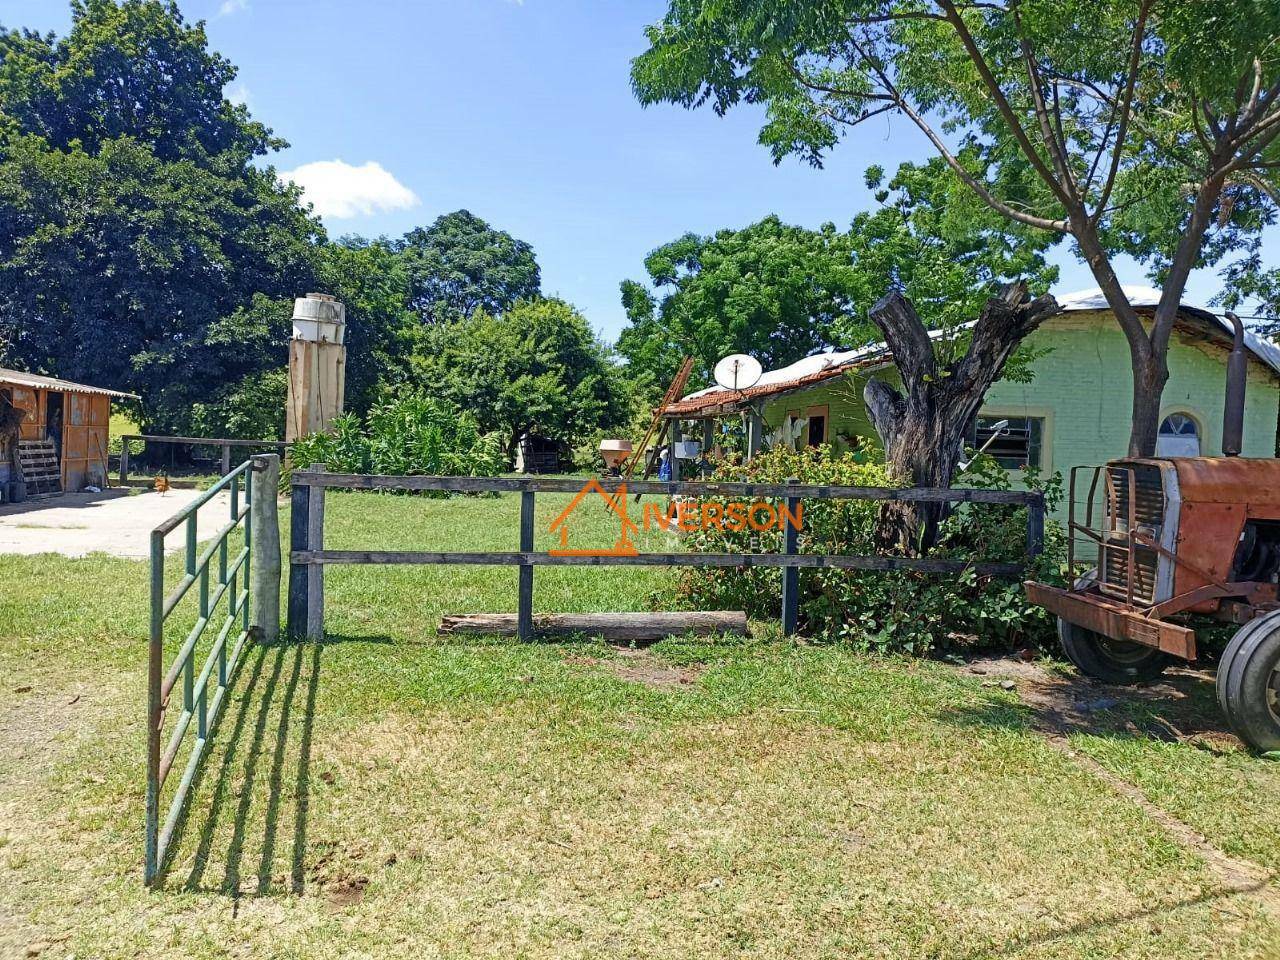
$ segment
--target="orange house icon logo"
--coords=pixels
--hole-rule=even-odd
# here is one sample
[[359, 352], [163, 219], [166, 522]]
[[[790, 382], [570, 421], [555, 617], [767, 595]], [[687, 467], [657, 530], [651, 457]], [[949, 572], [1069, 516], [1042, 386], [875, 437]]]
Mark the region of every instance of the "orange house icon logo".
[[[559, 547], [547, 551], [553, 556], [638, 556], [638, 550], [632, 537], [641, 529], [629, 518], [627, 510], [627, 493], [625, 484], [620, 485], [612, 495], [596, 479], [591, 478], [574, 497], [569, 504], [551, 523], [550, 531], [559, 536]], [[607, 509], [621, 520], [622, 529], [618, 539], [611, 548], [569, 549], [567, 520], [591, 492], [597, 494], [605, 503]]]

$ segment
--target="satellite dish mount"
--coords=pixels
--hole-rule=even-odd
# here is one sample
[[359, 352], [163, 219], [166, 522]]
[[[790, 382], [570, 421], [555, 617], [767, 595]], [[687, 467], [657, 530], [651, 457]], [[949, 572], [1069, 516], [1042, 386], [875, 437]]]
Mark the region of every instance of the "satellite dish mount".
[[714, 368], [713, 376], [717, 384], [725, 389], [737, 392], [745, 390], [757, 384], [763, 373], [762, 365], [754, 358], [745, 354], [734, 354], [721, 359]]

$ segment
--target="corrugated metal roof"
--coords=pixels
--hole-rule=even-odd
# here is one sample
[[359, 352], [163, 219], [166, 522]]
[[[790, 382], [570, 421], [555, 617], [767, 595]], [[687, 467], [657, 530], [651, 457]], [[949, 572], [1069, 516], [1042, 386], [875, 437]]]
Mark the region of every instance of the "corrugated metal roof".
[[38, 389], [101, 395], [130, 399], [140, 399], [136, 394], [77, 383], [56, 378], [4, 368], [0, 368], [0, 384], [8, 384]]
[[[884, 343], [876, 343], [857, 350], [816, 354], [785, 367], [765, 372], [752, 388], [735, 392], [716, 386], [689, 394], [668, 408], [668, 415], [705, 414], [739, 409], [747, 401], [810, 386], [850, 371], [892, 362]], [[1104, 311], [1111, 309], [1099, 288], [1091, 288], [1056, 297], [1064, 312]], [[1247, 330], [1246, 345], [1258, 359], [1280, 375], [1280, 346]], [[1145, 310], [1158, 304], [1161, 294], [1159, 290], [1141, 285], [1125, 285], [1123, 290], [1133, 307]], [[1208, 308], [1183, 301], [1181, 308], [1185, 314], [1216, 325], [1229, 335], [1234, 331], [1231, 322]], [[941, 331], [932, 331], [931, 336], [940, 337]], [[976, 320], [962, 326], [971, 327]]]

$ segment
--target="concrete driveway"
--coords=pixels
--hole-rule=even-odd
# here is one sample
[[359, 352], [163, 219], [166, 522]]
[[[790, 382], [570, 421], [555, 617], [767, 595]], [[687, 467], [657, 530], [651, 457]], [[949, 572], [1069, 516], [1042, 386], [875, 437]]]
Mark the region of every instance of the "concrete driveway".
[[[0, 554], [56, 553], [77, 558], [97, 552], [125, 558], [146, 559], [150, 554], [150, 531], [200, 496], [202, 491], [183, 489], [161, 494], [152, 491], [138, 492], [118, 487], [96, 493], [72, 493], [49, 499], [16, 504], [0, 505]], [[229, 520], [229, 495], [223, 492], [199, 511], [198, 536], [202, 541], [211, 537]], [[181, 525], [167, 537], [166, 548], [171, 551], [184, 546], [184, 529]]]

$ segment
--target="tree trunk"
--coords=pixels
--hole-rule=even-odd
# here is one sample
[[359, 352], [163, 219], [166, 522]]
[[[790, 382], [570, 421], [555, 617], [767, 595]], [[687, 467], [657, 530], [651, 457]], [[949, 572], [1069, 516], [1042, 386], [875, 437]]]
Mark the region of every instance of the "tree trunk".
[[[989, 386], [998, 379], [1008, 359], [1021, 341], [1060, 308], [1050, 295], [1030, 300], [1025, 285], [1017, 282], [988, 300], [972, 332], [970, 346], [962, 358], [939, 370], [930, 335], [905, 296], [893, 290], [873, 307], [869, 315], [884, 334], [903, 383], [902, 391], [883, 381], [871, 379], [863, 392], [868, 412], [883, 444], [891, 479], [909, 486], [949, 487], [963, 452], [963, 440]], [[937, 541], [938, 526], [950, 508], [945, 504], [888, 502], [882, 507], [875, 535], [878, 549], [909, 555], [926, 553]]]
[[512, 431], [511, 437], [507, 445], [507, 461], [513, 471], [516, 466], [516, 458], [520, 443], [524, 430], [517, 428]]
[[1150, 457], [1155, 453], [1160, 417], [1161, 400], [1164, 386], [1168, 379], [1167, 358], [1166, 350], [1143, 358], [1133, 358], [1132, 365], [1133, 392], [1131, 430], [1127, 454], [1132, 457]]

